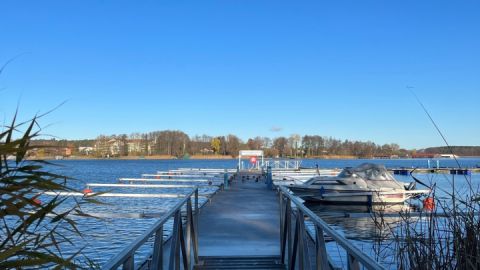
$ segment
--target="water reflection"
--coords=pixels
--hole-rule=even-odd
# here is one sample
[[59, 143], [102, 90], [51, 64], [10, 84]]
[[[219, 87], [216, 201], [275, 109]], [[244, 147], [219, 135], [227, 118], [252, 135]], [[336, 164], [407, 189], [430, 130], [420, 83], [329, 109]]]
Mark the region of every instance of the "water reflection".
[[315, 204], [310, 203], [305, 205], [322, 219], [347, 238], [356, 240], [367, 241], [382, 239], [386, 239], [390, 237], [393, 230], [401, 220], [399, 213], [407, 211], [411, 212], [417, 209], [417, 205], [408, 205], [404, 204], [392, 205], [374, 205], [372, 208], [364, 205], [349, 205]]
[[[396, 269], [393, 250], [391, 246], [395, 230], [402, 223], [402, 218], [399, 214], [400, 212], [416, 210], [415, 206], [409, 205], [376, 205], [372, 208], [364, 205], [342, 205], [306, 204], [307, 207], [320, 217], [339, 233], [351, 241], [351, 243], [368, 255], [377, 260], [388, 269]], [[346, 253], [330, 238], [326, 237], [326, 241], [330, 241], [326, 246], [329, 254], [331, 254], [334, 265], [339, 266], [346, 265]], [[313, 223], [307, 221], [306, 225], [312, 233], [314, 230]]]

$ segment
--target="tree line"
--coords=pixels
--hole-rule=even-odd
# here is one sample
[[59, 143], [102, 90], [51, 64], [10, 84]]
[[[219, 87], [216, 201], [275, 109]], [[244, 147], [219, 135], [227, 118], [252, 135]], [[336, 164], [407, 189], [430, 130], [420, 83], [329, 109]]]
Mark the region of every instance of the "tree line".
[[442, 147], [433, 147], [427, 148], [423, 151], [426, 153], [437, 154], [451, 154], [451, 151], [452, 152], [457, 155], [462, 156], [480, 156], [480, 146], [451, 146], [449, 150], [449, 147], [444, 146]]
[[144, 133], [139, 133], [111, 135], [101, 135], [93, 140], [70, 141], [64, 140], [51, 140], [41, 142], [45, 144], [50, 144], [60, 147], [67, 147], [72, 148], [72, 155], [90, 155], [100, 157], [129, 156], [144, 156], [165, 155], [179, 157], [184, 157], [194, 155], [222, 155], [234, 157], [238, 155], [239, 150], [264, 150], [266, 157], [290, 157], [294, 158], [307, 157], [342, 156], [363, 157], [367, 158], [374, 157], [408, 156], [412, 151], [401, 149], [399, 145], [394, 143], [381, 145], [368, 141], [342, 140], [330, 137], [317, 135], [303, 135], [294, 134], [287, 137], [281, 136], [273, 138], [257, 136], [244, 141], [237, 136], [232, 134], [220, 136], [200, 135], [190, 136], [180, 130], [163, 130]]

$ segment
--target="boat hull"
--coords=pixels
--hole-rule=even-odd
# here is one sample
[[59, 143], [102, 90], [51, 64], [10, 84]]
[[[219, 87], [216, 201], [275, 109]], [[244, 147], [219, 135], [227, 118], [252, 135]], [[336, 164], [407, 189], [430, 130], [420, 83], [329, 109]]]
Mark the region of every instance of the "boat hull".
[[364, 191], [360, 190], [344, 191], [332, 190], [324, 189], [326, 190], [292, 187], [290, 187], [294, 194], [299, 197], [308, 202], [318, 202], [327, 204], [356, 205], [390, 204], [403, 204], [408, 199], [412, 197], [411, 194], [406, 194], [402, 192], [394, 192], [390, 191], [386, 192], [376, 191]]

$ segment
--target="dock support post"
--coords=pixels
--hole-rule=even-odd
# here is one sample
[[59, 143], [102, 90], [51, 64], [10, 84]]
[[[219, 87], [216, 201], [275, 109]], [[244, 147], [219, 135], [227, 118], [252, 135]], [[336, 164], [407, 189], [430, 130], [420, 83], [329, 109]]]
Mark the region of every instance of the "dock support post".
[[191, 218], [193, 218], [193, 227], [192, 227], [194, 231], [193, 235], [194, 243], [194, 256], [195, 264], [198, 264], [199, 261], [198, 256], [198, 232], [199, 234], [198, 227], [199, 212], [198, 195], [198, 189], [196, 189], [194, 197], [194, 202], [195, 216]]
[[350, 270], [360, 270], [360, 265], [356, 258], [347, 252], [347, 269]]
[[152, 263], [152, 269], [163, 269], [163, 225], [158, 228], [155, 234], [154, 247]]
[[316, 269], [319, 270], [329, 269], [328, 258], [326, 251], [325, 241], [324, 237], [324, 233], [322, 228], [316, 225], [315, 227], [316, 233], [315, 250], [316, 248]]
[[180, 266], [180, 237], [179, 233], [181, 233], [181, 229], [178, 227], [182, 225], [180, 209], [175, 212], [173, 227], [173, 230], [171, 240], [170, 256], [169, 263], [169, 270], [179, 270]]
[[269, 165], [267, 168], [267, 177], [266, 181], [267, 183], [267, 187], [268, 189], [272, 189], [273, 188], [272, 171], [271, 167]]
[[228, 176], [227, 169], [225, 169], [224, 174], [224, 189], [228, 189]]
[[280, 220], [280, 248], [281, 262], [284, 263], [284, 256], [285, 258], [284, 251], [284, 245], [283, 241], [284, 237], [283, 235], [284, 233], [284, 218], [283, 195], [281, 191], [279, 189], [279, 198]]
[[292, 253], [293, 255], [292, 248], [293, 247], [292, 240], [292, 228], [291, 219], [292, 215], [291, 200], [290, 198], [287, 198], [286, 203], [286, 224], [285, 228], [287, 232], [287, 236], [286, 234], [287, 240], [288, 260], [289, 265], [292, 258]]
[[122, 267], [122, 270], [133, 270], [134, 268], [134, 255], [132, 254], [124, 263]]

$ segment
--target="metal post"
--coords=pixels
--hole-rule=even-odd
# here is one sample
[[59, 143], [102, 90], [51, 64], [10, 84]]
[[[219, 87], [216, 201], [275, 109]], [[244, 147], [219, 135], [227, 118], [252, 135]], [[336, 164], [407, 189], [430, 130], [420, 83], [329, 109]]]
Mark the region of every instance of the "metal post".
[[283, 196], [282, 191], [279, 190], [279, 200], [280, 218], [280, 251], [282, 263], [284, 262], [284, 245], [283, 241], [284, 239], [283, 234], [285, 229], [284, 226], [284, 213], [283, 200]]
[[299, 263], [300, 269], [311, 269], [310, 265], [308, 245], [306, 235], [306, 230], [305, 226], [304, 213], [299, 209], [297, 209], [297, 216], [299, 223], [299, 231], [298, 229], [299, 237]]
[[172, 236], [171, 241], [170, 255], [169, 266], [169, 270], [179, 269], [179, 261], [180, 263], [179, 253], [180, 249], [179, 248], [179, 223], [181, 227], [181, 221], [180, 210], [177, 210], [175, 213], [173, 228]]
[[273, 188], [272, 171], [270, 166], [268, 166], [267, 169], [267, 187], [268, 189], [272, 189]]
[[291, 199], [289, 198], [287, 198], [286, 203], [286, 221], [287, 239], [288, 257], [288, 261], [290, 264], [290, 260], [292, 259], [292, 234], [291, 217], [292, 213], [291, 212]]
[[198, 234], [197, 229], [195, 226], [194, 218], [191, 210], [189, 214], [190, 216], [191, 221], [192, 219], [192, 223], [190, 228], [192, 236], [193, 246], [193, 253], [195, 265], [198, 264], [198, 255], [197, 232]]
[[192, 228], [193, 224], [192, 215], [192, 209], [191, 196], [187, 201], [187, 207], [186, 226], [186, 247], [187, 265], [190, 266], [191, 264], [191, 253], [192, 233]]
[[163, 269], [163, 226], [160, 226], [158, 230], [156, 231], [155, 235], [154, 246], [152, 262], [152, 269]]
[[360, 270], [360, 265], [358, 261], [357, 261], [355, 257], [350, 254], [347, 254], [347, 269], [350, 270]]
[[[298, 234], [298, 255], [299, 269], [305, 269], [304, 258], [305, 260], [305, 245], [304, 240], [305, 242], [304, 235], [304, 229], [302, 225], [304, 224], [304, 218], [303, 214], [297, 207], [297, 217], [296, 234]], [[305, 268], [308, 269], [310, 268]]]
[[283, 222], [281, 234], [281, 240], [282, 238], [281, 247], [281, 262], [284, 264], [291, 259], [290, 258], [289, 256], [287, 261], [286, 258], [287, 254], [287, 248], [290, 255], [290, 242], [287, 242], [288, 236], [289, 238], [289, 233], [287, 232], [291, 231], [289, 218], [287, 213], [288, 211], [288, 207], [286, 204], [284, 209], [282, 209]]
[[198, 227], [199, 211], [198, 196], [198, 187], [195, 191], [194, 200], [195, 213], [193, 225], [194, 235], [193, 233], [194, 243], [194, 256], [195, 264], [198, 264], [198, 236], [199, 232]]
[[134, 255], [132, 254], [124, 263], [122, 267], [122, 270], [133, 270], [134, 268]]
[[227, 189], [228, 189], [228, 176], [227, 169], [225, 169], [224, 174], [224, 188]]
[[[298, 253], [299, 253], [298, 249], [299, 243], [298, 245], [299, 237], [299, 231], [298, 233], [299, 227], [298, 218], [296, 218], [294, 233], [294, 237], [292, 245], [291, 244], [292, 249], [291, 253], [289, 252], [291, 255], [290, 257], [289, 255], [289, 259], [288, 266], [289, 264], [289, 269], [295, 269], [297, 254]], [[299, 269], [303, 269], [301, 266]]]
[[322, 228], [318, 226], [315, 226], [316, 231], [316, 239], [315, 243], [316, 255], [316, 269], [319, 270], [329, 269], [328, 260], [325, 244], [324, 233]]
[[[180, 249], [182, 256], [184, 269], [190, 269], [189, 260], [190, 254], [187, 254], [186, 250], [186, 246], [182, 222], [181, 221], [181, 216], [180, 219], [179, 229], [180, 245]], [[179, 270], [179, 267], [178, 268]]]

